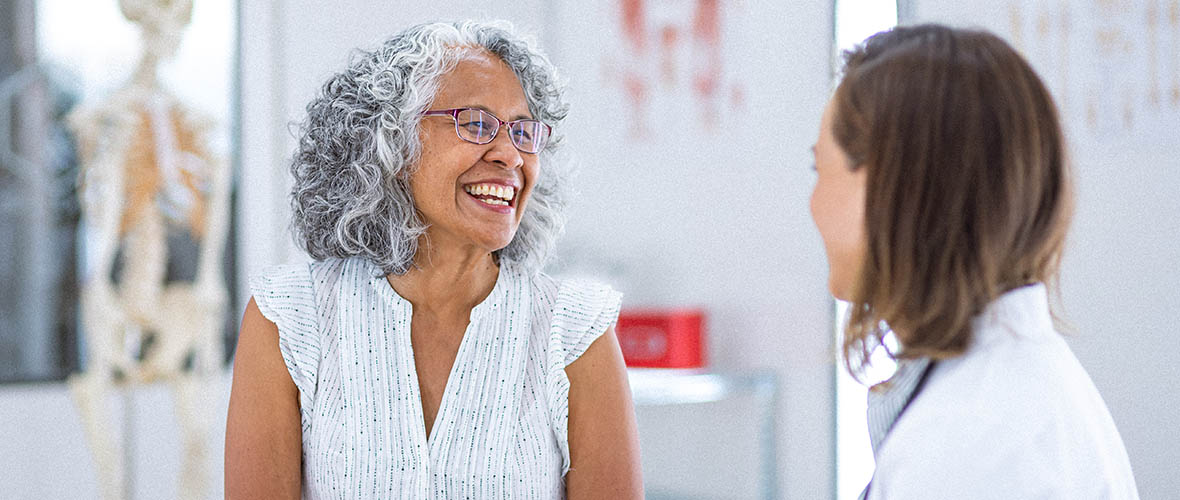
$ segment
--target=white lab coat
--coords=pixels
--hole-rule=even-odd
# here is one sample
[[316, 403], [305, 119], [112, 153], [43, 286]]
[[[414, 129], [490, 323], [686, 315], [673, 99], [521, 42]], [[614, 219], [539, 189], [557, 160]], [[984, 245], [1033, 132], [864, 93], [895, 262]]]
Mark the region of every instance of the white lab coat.
[[1030, 285], [1004, 294], [974, 320], [974, 341], [963, 356], [938, 362], [928, 375], [924, 385], [884, 438], [876, 457], [877, 464], [868, 499], [1138, 499], [1138, 494], [1125, 448], [1107, 408], [1088, 375], [1053, 326], [1044, 285]]

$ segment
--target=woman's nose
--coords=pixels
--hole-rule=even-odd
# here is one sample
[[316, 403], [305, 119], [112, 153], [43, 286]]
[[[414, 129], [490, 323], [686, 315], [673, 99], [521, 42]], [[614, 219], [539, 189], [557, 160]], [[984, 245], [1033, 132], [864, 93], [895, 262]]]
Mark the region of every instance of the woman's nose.
[[504, 126], [497, 134], [489, 144], [489, 148], [484, 156], [486, 161], [500, 165], [506, 168], [515, 169], [523, 164], [523, 158], [521, 153], [511, 141], [510, 132]]

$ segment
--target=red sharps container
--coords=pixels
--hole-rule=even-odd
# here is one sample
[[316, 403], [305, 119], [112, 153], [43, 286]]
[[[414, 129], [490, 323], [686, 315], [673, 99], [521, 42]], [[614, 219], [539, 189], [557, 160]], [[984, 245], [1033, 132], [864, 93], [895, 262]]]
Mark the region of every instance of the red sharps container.
[[619, 316], [616, 331], [627, 367], [669, 368], [702, 368], [704, 364], [704, 312], [698, 309], [635, 309], [622, 311]]

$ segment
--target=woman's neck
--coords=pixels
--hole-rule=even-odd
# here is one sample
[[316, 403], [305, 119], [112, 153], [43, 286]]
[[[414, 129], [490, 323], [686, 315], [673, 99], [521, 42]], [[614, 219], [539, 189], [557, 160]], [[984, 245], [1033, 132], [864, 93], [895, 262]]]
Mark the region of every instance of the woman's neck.
[[418, 312], [466, 314], [489, 295], [495, 286], [499, 269], [498, 263], [490, 252], [480, 248], [433, 245], [424, 240], [419, 246], [419, 251], [414, 260], [414, 264], [403, 276], [388, 275], [387, 280], [397, 293], [411, 303]]

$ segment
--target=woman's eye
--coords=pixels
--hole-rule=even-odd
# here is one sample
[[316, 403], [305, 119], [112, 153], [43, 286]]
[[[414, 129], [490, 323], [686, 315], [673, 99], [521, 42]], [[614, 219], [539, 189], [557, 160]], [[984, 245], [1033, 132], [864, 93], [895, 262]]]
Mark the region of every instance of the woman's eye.
[[488, 122], [478, 121], [472, 121], [459, 124], [469, 132], [478, 134], [482, 132], [491, 128], [490, 124]]

